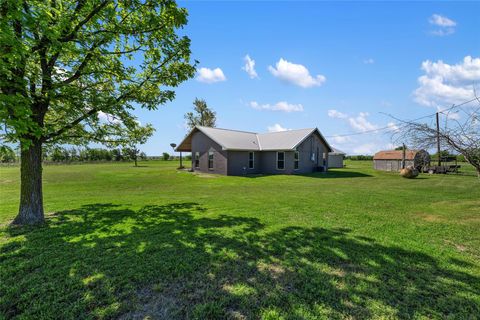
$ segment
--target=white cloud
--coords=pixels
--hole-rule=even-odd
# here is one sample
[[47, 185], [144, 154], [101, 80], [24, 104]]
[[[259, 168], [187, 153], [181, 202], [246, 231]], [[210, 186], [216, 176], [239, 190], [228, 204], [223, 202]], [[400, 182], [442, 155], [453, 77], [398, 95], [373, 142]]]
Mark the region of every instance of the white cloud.
[[332, 118], [335, 118], [344, 119], [348, 117], [349, 116], [345, 114], [334, 109], [330, 109], [329, 111], [328, 109], [328, 116]]
[[389, 122], [387, 125], [387, 127], [388, 127], [390, 131], [397, 132], [401, 129], [400, 128], [398, 125], [393, 122]]
[[255, 60], [251, 59], [249, 55], [247, 54], [244, 58], [245, 65], [242, 68], [249, 76], [251, 79], [258, 78], [258, 75], [256, 71], [255, 70]]
[[291, 130], [292, 129], [288, 129], [281, 126], [281, 125], [277, 123], [271, 126], [268, 126], [267, 128], [269, 132], [278, 132]]
[[440, 60], [436, 62], [428, 60], [422, 62], [421, 69], [426, 73], [418, 78], [419, 87], [413, 93], [415, 101], [422, 105], [436, 107], [440, 105], [461, 103], [474, 97], [473, 87], [473, 83], [480, 80], [480, 58], [473, 58], [470, 56], [466, 56], [461, 63], [450, 65]]
[[445, 36], [453, 34], [455, 32], [454, 28], [446, 28], [444, 29], [439, 29], [431, 31], [431, 34], [437, 36]]
[[378, 151], [380, 150], [377, 145], [378, 144], [372, 143], [367, 143], [359, 145], [357, 147], [353, 148], [353, 153], [359, 155], [372, 155]]
[[429, 22], [430, 24], [442, 27], [452, 27], [456, 26], [456, 22], [448, 18], [449, 17], [442, 16], [438, 14], [434, 14], [429, 18]]
[[304, 110], [302, 104], [291, 104], [285, 101], [281, 101], [274, 104], [273, 105], [269, 104], [260, 104], [256, 101], [252, 101], [248, 104], [253, 108], [259, 110], [281, 111], [286, 112], [300, 112]]
[[307, 88], [309, 87], [320, 86], [326, 81], [326, 77], [320, 74], [313, 77], [310, 73], [308, 69], [304, 66], [300, 64], [295, 64], [281, 58], [277, 63], [275, 67], [269, 66], [268, 68], [271, 74], [283, 81], [291, 83], [301, 87]]
[[201, 82], [208, 83], [213, 83], [217, 82], [226, 81], [226, 78], [222, 70], [218, 67], [214, 69], [213, 70], [208, 68], [203, 67], [198, 70], [198, 74], [196, 79]]
[[104, 111], [99, 111], [97, 115], [99, 120], [106, 122], [117, 124], [122, 122], [120, 119], [116, 118], [112, 115], [108, 113], [102, 112]]
[[371, 131], [377, 129], [377, 126], [373, 124], [367, 120], [368, 113], [364, 112], [360, 112], [358, 116], [356, 117], [350, 117], [349, 116], [348, 121], [351, 127], [361, 132]]
[[429, 23], [432, 25], [437, 27], [438, 28], [432, 31], [431, 30], [431, 34], [438, 36], [444, 36], [453, 34], [455, 31], [456, 22], [448, 18], [449, 17], [442, 16], [438, 14], [433, 14], [429, 19]]
[[328, 138], [328, 141], [332, 141], [337, 144], [342, 144], [346, 143], [350, 141], [350, 137], [346, 136], [334, 135], [333, 136]]
[[365, 64], [374, 64], [375, 62], [373, 58], [367, 58], [369, 59], [364, 59], [363, 62]]

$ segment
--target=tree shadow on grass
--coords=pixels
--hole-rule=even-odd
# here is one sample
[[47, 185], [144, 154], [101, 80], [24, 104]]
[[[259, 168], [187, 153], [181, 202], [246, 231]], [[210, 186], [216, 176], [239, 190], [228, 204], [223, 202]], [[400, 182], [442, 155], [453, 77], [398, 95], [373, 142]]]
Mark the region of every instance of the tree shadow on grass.
[[106, 318], [141, 319], [148, 316], [154, 319], [295, 318], [367, 318], [371, 317], [400, 318], [473, 318], [480, 314], [480, 278], [459, 267], [460, 260], [453, 265], [441, 265], [434, 258], [422, 253], [376, 243], [374, 239], [351, 236], [348, 229], [333, 229], [289, 227], [271, 231], [256, 218], [225, 215], [210, 216], [206, 209], [195, 203], [173, 203], [160, 206], [148, 206], [135, 210], [111, 204], [94, 204], [55, 214], [43, 228], [10, 228], [5, 231], [11, 239], [0, 247], [0, 312], [7, 318]]

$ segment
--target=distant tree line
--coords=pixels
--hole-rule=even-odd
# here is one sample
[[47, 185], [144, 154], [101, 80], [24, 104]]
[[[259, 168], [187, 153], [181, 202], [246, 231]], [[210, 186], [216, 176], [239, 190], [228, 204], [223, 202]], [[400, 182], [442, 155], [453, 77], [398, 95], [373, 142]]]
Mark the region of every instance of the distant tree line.
[[[51, 148], [44, 148], [43, 155], [43, 161], [50, 162], [79, 162], [102, 161], [126, 161], [135, 160], [136, 155], [140, 160], [147, 160], [147, 155], [143, 152], [137, 153], [138, 150], [133, 150], [129, 148], [116, 148], [112, 149], [98, 148], [92, 148], [86, 147], [84, 148], [55, 146]], [[19, 161], [19, 158], [16, 151], [12, 147], [4, 145], [5, 146], [0, 146], [0, 163], [13, 163]]]
[[[455, 155], [445, 150], [440, 152], [440, 157], [441, 157], [443, 161], [450, 161], [455, 159], [459, 162], [466, 162], [465, 158], [463, 155], [459, 154]], [[368, 161], [373, 160], [373, 156], [371, 155], [349, 155], [351, 156], [347, 156], [344, 158], [348, 160], [359, 161]], [[438, 159], [438, 155], [436, 152], [435, 154], [431, 154], [431, 160]], [[403, 150], [403, 147], [397, 147], [399, 148], [395, 148], [395, 150]]]
[[346, 156], [345, 159], [350, 160], [356, 161], [367, 160], [373, 160], [373, 156], [369, 155], [352, 155], [350, 156]]
[[[71, 148], [57, 146], [52, 148], [51, 148], [44, 151], [44, 161], [61, 162], [77, 162], [100, 161], [125, 161], [134, 160], [137, 155], [137, 151], [129, 148], [116, 148], [112, 149], [96, 148], [81, 148], [69, 147]], [[138, 157], [142, 160], [147, 160], [147, 155], [143, 152], [139, 152]]]

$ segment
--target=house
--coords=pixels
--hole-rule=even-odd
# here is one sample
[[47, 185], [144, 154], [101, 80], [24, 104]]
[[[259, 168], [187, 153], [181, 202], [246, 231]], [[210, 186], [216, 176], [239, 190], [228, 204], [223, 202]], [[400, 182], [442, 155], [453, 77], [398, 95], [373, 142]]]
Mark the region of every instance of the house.
[[[387, 150], [385, 151], [381, 151], [376, 153], [373, 158], [374, 164], [374, 169], [378, 170], [389, 171], [398, 171], [402, 169], [403, 150]], [[428, 152], [424, 150], [405, 150], [405, 167], [412, 166], [419, 169], [423, 166], [429, 165], [430, 161], [430, 156]]]
[[258, 134], [251, 132], [196, 126], [179, 145], [176, 151], [192, 152], [192, 171], [230, 175], [263, 174], [297, 174], [310, 173], [316, 171], [326, 171], [328, 167], [328, 153], [333, 150], [317, 128], [284, 131]]
[[332, 147], [333, 151], [328, 153], [328, 167], [331, 168], [343, 168], [344, 166], [343, 162], [345, 157], [346, 153], [338, 149]]

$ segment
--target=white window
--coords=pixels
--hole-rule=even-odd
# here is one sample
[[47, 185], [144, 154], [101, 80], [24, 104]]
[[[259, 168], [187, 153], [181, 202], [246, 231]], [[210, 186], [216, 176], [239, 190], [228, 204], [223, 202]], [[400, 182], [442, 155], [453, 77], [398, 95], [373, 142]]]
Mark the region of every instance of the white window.
[[195, 168], [199, 168], [200, 153], [199, 152], [195, 152], [194, 164]]
[[248, 167], [250, 169], [254, 169], [254, 159], [255, 157], [254, 152], [249, 152], [249, 156]]
[[284, 170], [285, 168], [285, 152], [277, 152], [277, 169], [280, 170]]
[[214, 161], [214, 153], [213, 151], [209, 151], [208, 154], [208, 169], [213, 169]]
[[294, 168], [295, 170], [299, 169], [299, 152], [297, 151], [295, 151], [294, 156]]

